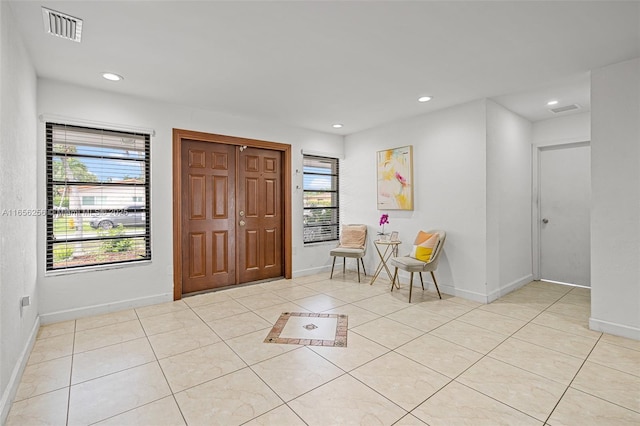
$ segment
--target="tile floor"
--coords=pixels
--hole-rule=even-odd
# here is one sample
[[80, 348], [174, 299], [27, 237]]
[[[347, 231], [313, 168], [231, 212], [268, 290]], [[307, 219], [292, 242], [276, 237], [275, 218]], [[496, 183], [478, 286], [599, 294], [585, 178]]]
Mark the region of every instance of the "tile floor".
[[[6, 425], [235, 425], [338, 425], [349, 424], [372, 425], [640, 425], [640, 342], [589, 331], [587, 326], [590, 298], [589, 290], [535, 281], [487, 306], [446, 295], [439, 301], [433, 291], [414, 291], [414, 303], [408, 304], [408, 287], [390, 293], [385, 281], [358, 284], [354, 273], [329, 280], [327, 274], [271, 282], [186, 298], [179, 301], [49, 325], [41, 327]], [[347, 348], [262, 343], [282, 311], [347, 314], [349, 330]]]

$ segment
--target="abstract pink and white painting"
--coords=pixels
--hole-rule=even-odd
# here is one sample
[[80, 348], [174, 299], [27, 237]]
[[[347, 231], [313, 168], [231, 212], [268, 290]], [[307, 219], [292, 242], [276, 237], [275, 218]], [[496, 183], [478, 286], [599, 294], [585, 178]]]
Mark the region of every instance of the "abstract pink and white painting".
[[410, 145], [377, 152], [377, 208], [380, 210], [413, 210], [413, 184], [412, 161], [412, 146]]

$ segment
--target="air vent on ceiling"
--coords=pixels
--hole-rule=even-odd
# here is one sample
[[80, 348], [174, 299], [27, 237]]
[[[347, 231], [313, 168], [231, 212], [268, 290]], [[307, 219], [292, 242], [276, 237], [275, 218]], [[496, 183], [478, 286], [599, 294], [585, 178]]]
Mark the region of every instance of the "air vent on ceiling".
[[42, 7], [43, 18], [45, 31], [54, 36], [77, 42], [81, 42], [81, 34], [83, 22], [81, 19], [62, 13]]
[[580, 106], [576, 104], [570, 104], [572, 105], [568, 105], [555, 108], [551, 108], [550, 111], [557, 114], [560, 113], [576, 110], [580, 108]]

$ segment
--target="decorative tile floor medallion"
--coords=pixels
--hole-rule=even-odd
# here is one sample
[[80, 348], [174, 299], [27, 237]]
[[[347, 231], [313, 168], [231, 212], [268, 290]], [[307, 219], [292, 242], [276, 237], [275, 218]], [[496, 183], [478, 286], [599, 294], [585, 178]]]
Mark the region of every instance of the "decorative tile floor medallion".
[[344, 314], [330, 314], [310, 313], [284, 312], [278, 319], [264, 341], [266, 343], [295, 344], [302, 345], [319, 346], [347, 347], [347, 338], [348, 316]]

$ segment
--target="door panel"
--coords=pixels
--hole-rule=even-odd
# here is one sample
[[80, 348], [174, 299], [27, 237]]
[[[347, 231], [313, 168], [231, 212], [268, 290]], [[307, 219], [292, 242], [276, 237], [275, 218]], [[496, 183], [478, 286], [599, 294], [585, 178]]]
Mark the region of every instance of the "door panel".
[[212, 168], [216, 170], [220, 170], [225, 171], [229, 169], [229, 163], [230, 159], [229, 156], [229, 152], [212, 152]]
[[214, 274], [223, 273], [229, 270], [229, 233], [226, 231], [215, 231], [212, 233], [213, 249], [214, 257], [213, 272]]
[[245, 207], [244, 211], [245, 213], [245, 217], [257, 218], [259, 215], [258, 209], [259, 201], [258, 178], [244, 178], [245, 201]]
[[277, 183], [276, 181], [269, 179], [265, 179], [265, 217], [275, 217], [277, 214], [277, 207], [275, 204], [278, 198], [276, 195], [277, 191], [275, 187]]
[[539, 159], [540, 193], [540, 273], [541, 279], [590, 286], [590, 196], [591, 190], [590, 167], [590, 147], [586, 145], [571, 145], [541, 149]]
[[189, 270], [189, 278], [200, 278], [205, 276], [206, 272], [206, 235], [203, 233], [190, 233], [190, 238], [189, 251], [190, 255]]
[[205, 155], [206, 157], [205, 151], [197, 150], [194, 149], [189, 151], [189, 163], [188, 163], [190, 168], [204, 168], [205, 166]]
[[244, 243], [245, 251], [244, 255], [245, 267], [246, 270], [256, 270], [259, 266], [259, 241], [258, 234], [257, 230], [246, 230], [244, 234], [245, 234], [245, 241]]
[[206, 184], [206, 177], [203, 175], [189, 175], [189, 182], [190, 206], [188, 213], [191, 220], [200, 220], [205, 219], [206, 215], [205, 209], [206, 201], [206, 196], [205, 192]]
[[228, 255], [235, 250], [235, 200], [233, 188], [235, 187], [235, 147], [222, 144], [184, 140], [182, 146], [182, 181], [188, 183], [187, 191], [183, 192], [181, 199], [183, 215], [181, 223], [183, 247], [182, 260], [182, 293], [188, 293], [228, 286], [236, 283], [235, 256]]
[[278, 234], [277, 229], [264, 229], [264, 244], [265, 248], [264, 261], [265, 268], [271, 268], [275, 267], [276, 257], [275, 253], [276, 253], [278, 245], [277, 246], [276, 239]]
[[213, 176], [212, 182], [213, 192], [213, 217], [217, 219], [229, 219], [229, 204], [228, 195], [230, 191], [229, 184], [228, 185], [229, 179], [227, 176]]

